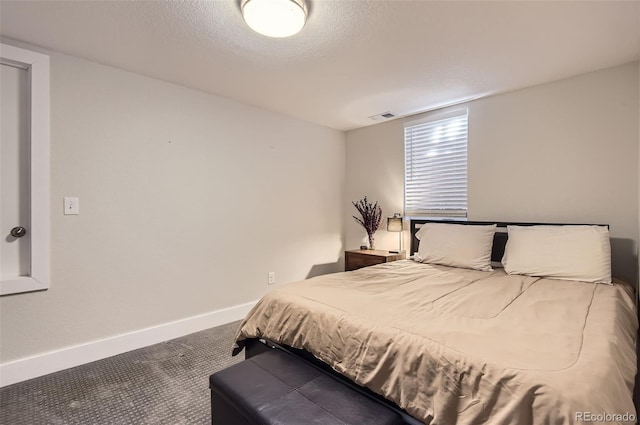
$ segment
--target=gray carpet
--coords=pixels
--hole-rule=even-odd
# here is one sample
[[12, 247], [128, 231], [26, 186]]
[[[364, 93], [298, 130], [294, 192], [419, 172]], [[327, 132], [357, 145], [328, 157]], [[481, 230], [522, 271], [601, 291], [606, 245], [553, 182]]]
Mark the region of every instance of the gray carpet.
[[234, 335], [240, 322], [235, 322], [158, 344], [2, 388], [0, 392], [0, 424], [6, 425], [71, 424], [211, 424], [210, 395], [208, 387], [208, 375], [244, 359], [244, 352], [232, 359], [231, 352]]

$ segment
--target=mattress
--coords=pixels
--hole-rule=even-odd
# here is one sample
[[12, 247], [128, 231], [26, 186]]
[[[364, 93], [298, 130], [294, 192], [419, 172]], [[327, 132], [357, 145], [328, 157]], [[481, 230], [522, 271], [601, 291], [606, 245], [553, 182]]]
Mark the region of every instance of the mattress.
[[636, 418], [632, 397], [636, 365], [635, 339], [638, 324], [633, 297], [624, 285], [606, 285], [505, 274], [502, 269], [487, 272], [424, 264], [404, 260], [361, 269], [356, 271], [321, 276], [277, 288], [260, 300], [243, 321], [237, 335], [235, 353], [239, 352], [247, 338], [263, 338], [307, 351], [343, 375], [392, 401], [416, 418], [428, 424], [572, 424], [590, 415], [606, 415], [611, 424]]

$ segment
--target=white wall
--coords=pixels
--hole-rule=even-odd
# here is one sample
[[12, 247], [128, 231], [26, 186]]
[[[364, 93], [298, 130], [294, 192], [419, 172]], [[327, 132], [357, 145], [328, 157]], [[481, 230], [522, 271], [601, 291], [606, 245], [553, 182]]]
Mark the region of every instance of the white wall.
[[[614, 274], [634, 282], [637, 278], [638, 205], [639, 75], [638, 62], [466, 103], [469, 112], [468, 218], [474, 220], [598, 223], [611, 224]], [[381, 203], [384, 216], [403, 211], [403, 123], [428, 115], [423, 114], [347, 132], [347, 165], [345, 246], [349, 249], [358, 247], [365, 231], [349, 217], [356, 211], [349, 202], [365, 195]], [[377, 232], [378, 248], [394, 248], [397, 244], [397, 237], [383, 229]]]
[[[51, 134], [52, 276], [50, 290], [0, 298], [0, 359], [2, 363], [256, 300], [267, 291], [267, 273], [275, 270], [278, 283], [303, 279], [312, 274], [339, 270], [342, 249], [345, 152], [344, 133], [182, 87], [60, 54], [51, 54]], [[80, 216], [63, 216], [62, 196], [80, 197]]]

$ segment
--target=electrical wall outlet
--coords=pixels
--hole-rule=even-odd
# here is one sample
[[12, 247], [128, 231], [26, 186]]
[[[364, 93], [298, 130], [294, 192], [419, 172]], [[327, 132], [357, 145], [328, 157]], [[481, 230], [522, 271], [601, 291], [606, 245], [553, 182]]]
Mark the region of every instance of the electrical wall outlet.
[[268, 285], [275, 284], [276, 280], [275, 279], [275, 272], [269, 272], [268, 275]]

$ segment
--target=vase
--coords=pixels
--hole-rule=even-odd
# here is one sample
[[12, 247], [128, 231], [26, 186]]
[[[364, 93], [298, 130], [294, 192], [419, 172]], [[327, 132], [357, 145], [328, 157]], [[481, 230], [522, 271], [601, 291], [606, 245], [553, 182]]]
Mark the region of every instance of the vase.
[[370, 250], [374, 250], [375, 249], [374, 242], [374, 234], [372, 233], [370, 234], [368, 234], [369, 244], [369, 248]]

